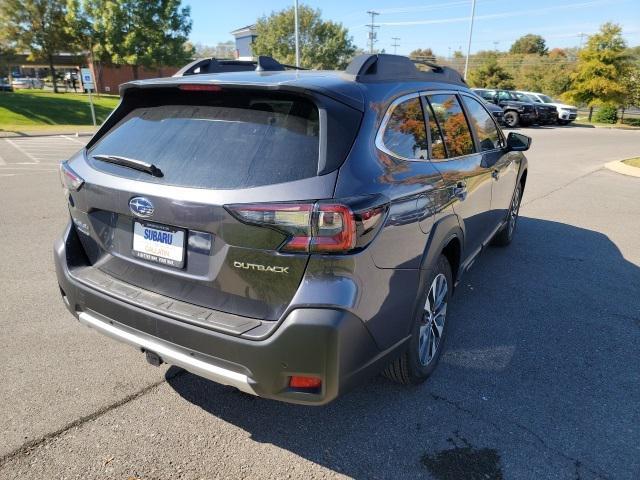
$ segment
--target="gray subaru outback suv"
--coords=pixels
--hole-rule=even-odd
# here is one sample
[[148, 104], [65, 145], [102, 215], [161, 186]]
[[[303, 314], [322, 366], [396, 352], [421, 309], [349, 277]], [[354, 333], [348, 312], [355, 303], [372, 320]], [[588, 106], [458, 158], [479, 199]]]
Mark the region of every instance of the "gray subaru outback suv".
[[434, 369], [443, 349], [448, 324], [447, 307], [459, 279], [489, 243], [505, 245], [511, 242], [528, 171], [524, 151], [531, 140], [514, 132], [506, 139], [485, 106], [455, 71], [429, 63], [420, 71], [408, 58], [390, 55], [364, 55], [356, 58], [345, 71], [291, 71], [266, 56], [253, 63], [200, 61], [171, 78], [129, 82], [121, 87], [121, 103], [84, 149], [60, 166], [71, 221], [53, 248], [62, 300], [80, 323], [141, 350], [152, 364], [169, 363], [220, 383], [262, 397], [303, 404], [325, 404], [367, 377], [382, 371], [391, 379], [408, 384], [423, 382]]

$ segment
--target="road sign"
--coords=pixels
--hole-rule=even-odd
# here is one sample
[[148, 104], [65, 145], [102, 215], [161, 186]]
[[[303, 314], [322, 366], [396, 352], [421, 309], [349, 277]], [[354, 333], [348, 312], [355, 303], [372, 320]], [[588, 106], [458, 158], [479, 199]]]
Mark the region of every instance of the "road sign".
[[91, 91], [95, 90], [95, 86], [93, 77], [90, 68], [81, 68], [81, 79], [84, 89], [88, 94], [90, 106], [92, 117], [93, 125], [96, 126], [96, 120], [95, 113]]
[[95, 90], [95, 87], [93, 77], [90, 69], [88, 68], [81, 68], [81, 79], [85, 90]]

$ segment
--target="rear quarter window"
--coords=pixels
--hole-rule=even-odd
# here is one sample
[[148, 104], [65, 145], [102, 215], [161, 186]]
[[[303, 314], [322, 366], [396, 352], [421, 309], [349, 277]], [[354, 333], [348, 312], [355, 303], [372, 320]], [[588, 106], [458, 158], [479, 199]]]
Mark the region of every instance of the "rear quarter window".
[[[113, 174], [142, 181], [197, 188], [226, 189], [244, 188], [295, 181], [317, 175], [319, 151], [319, 120], [318, 109], [311, 101], [301, 97], [287, 96], [263, 96], [247, 94], [227, 94], [216, 96], [212, 94], [206, 104], [195, 104], [191, 101], [179, 102], [164, 105], [142, 106], [131, 111], [88, 151], [89, 160], [94, 168]], [[151, 163], [161, 169], [164, 175], [160, 178], [92, 158], [96, 154], [121, 156]]]
[[428, 147], [424, 117], [421, 105], [420, 99], [416, 97], [402, 102], [396, 105], [392, 111], [382, 136], [382, 142], [387, 149], [397, 156], [410, 159], [426, 159], [428, 155], [427, 151]]

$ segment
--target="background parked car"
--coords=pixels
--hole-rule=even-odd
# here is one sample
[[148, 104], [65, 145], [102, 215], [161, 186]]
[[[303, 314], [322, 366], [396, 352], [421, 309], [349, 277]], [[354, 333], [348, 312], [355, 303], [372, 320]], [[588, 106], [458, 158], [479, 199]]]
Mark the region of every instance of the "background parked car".
[[536, 122], [536, 111], [533, 102], [525, 102], [518, 100], [514, 94], [507, 90], [489, 89], [473, 89], [474, 92], [486, 101], [494, 104], [500, 107], [504, 111], [503, 121], [505, 125], [512, 128], [520, 126], [526, 126]]
[[12, 81], [12, 85], [14, 89], [41, 89], [44, 87], [44, 83], [41, 79], [35, 78], [23, 77], [25, 78], [16, 78]]
[[511, 91], [511, 93], [515, 95], [518, 100], [534, 104], [536, 112], [536, 123], [540, 125], [552, 125], [557, 123], [558, 117], [558, 112], [556, 107], [552, 105], [548, 105], [541, 102], [536, 102], [529, 96], [524, 93], [517, 91]]
[[517, 93], [526, 94], [535, 103], [555, 106], [558, 112], [558, 116], [557, 123], [561, 125], [566, 125], [577, 118], [577, 107], [575, 106], [564, 104], [555, 100], [548, 96], [541, 93], [524, 91]]
[[13, 88], [7, 78], [2, 78], [4, 79], [0, 79], [0, 91], [12, 92], [13, 90]]
[[505, 125], [504, 122], [504, 110], [496, 104], [489, 102], [483, 99], [485, 105], [487, 109], [501, 126]]

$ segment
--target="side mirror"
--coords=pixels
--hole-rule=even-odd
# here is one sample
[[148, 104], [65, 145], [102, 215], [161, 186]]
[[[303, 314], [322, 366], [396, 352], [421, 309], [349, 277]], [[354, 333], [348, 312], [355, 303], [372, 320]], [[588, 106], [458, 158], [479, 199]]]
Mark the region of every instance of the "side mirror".
[[531, 137], [518, 133], [514, 132], [510, 132], [507, 139], [506, 151], [525, 151], [529, 149], [532, 141]]

